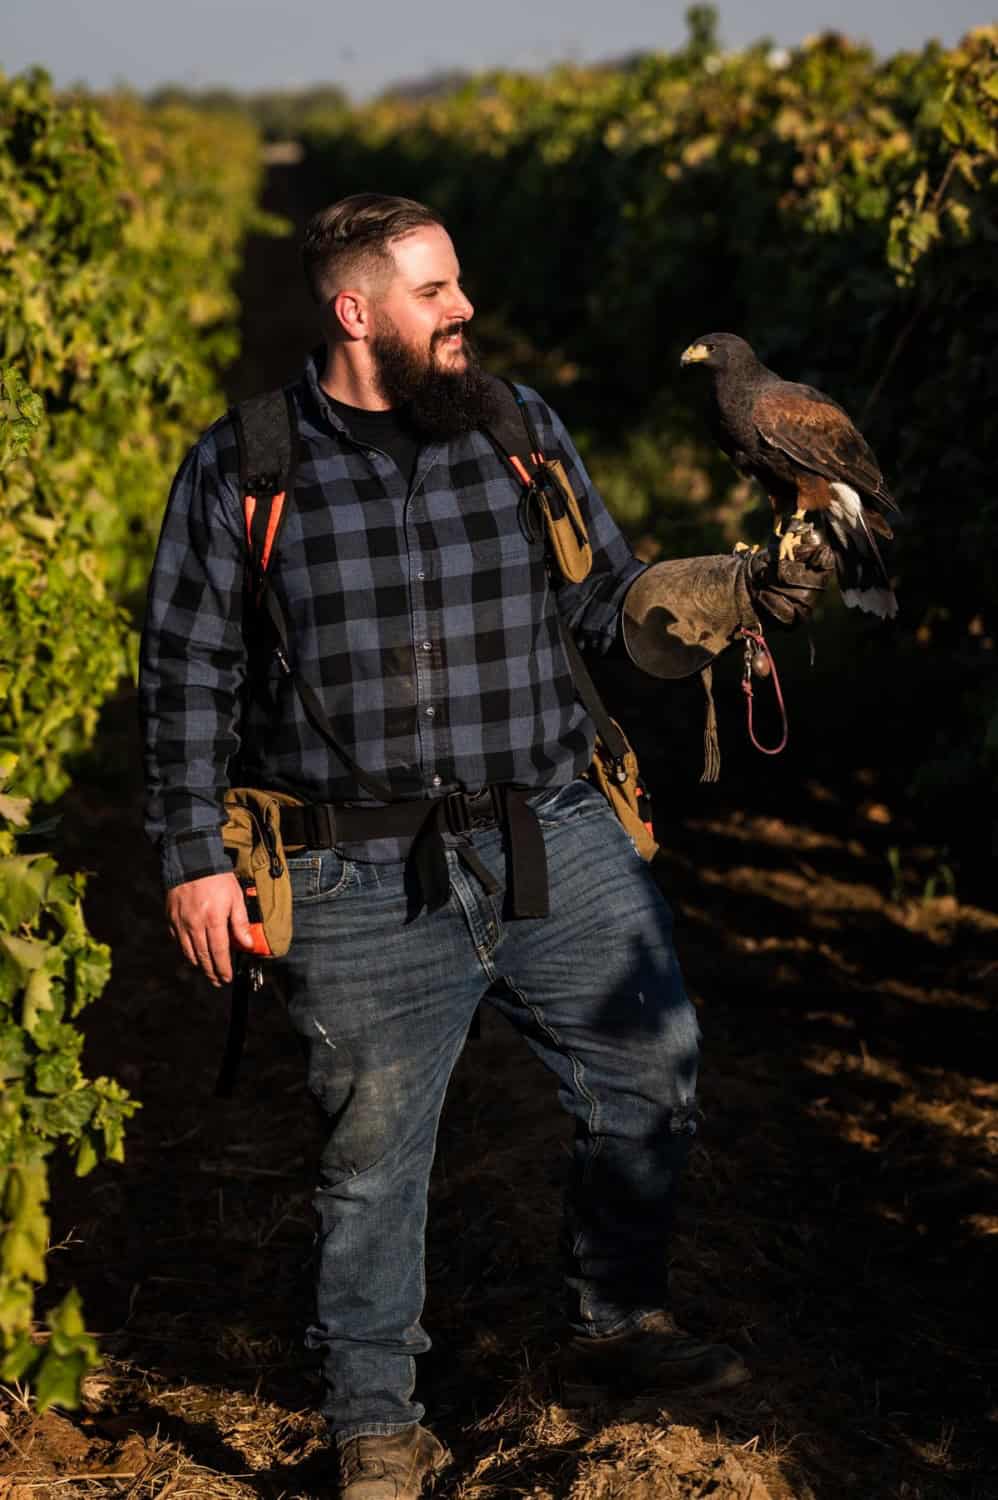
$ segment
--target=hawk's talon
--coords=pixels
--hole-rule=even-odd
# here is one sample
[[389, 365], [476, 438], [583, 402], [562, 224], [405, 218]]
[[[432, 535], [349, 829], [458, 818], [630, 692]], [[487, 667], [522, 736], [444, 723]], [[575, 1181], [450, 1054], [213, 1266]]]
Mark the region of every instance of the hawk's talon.
[[798, 507], [787, 522], [787, 531], [783, 532], [783, 517], [779, 519], [774, 528], [775, 533], [780, 539], [778, 554], [780, 562], [794, 561], [796, 550], [808, 525], [806, 510]]
[[779, 562], [794, 561], [796, 550], [801, 540], [800, 535], [794, 532], [788, 531], [785, 535], [781, 535], [778, 553]]
[[760, 551], [760, 544], [749, 545], [743, 541], [738, 541], [733, 548], [733, 552], [737, 554], [747, 554], [753, 556]]

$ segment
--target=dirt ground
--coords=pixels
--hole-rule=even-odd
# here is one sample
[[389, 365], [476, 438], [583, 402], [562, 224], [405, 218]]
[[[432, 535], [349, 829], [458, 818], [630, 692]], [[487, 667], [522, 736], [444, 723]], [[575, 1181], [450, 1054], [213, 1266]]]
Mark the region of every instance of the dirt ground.
[[[686, 975], [705, 1032], [701, 1122], [672, 1259], [677, 1311], [688, 1326], [734, 1343], [753, 1367], [754, 1382], [723, 1398], [664, 1403], [653, 1390], [626, 1402], [558, 1381], [555, 1362], [564, 1334], [554, 1249], [568, 1138], [548, 1078], [498, 1019], [485, 1015], [482, 1040], [467, 1047], [449, 1095], [432, 1189], [426, 1322], [435, 1348], [421, 1363], [419, 1393], [456, 1459], [436, 1492], [444, 1500], [869, 1500], [980, 1500], [998, 1496], [998, 1404], [992, 1315], [998, 1238], [998, 1077], [990, 1018], [998, 982], [998, 915], [931, 890], [934, 853], [895, 825], [882, 786], [816, 782], [791, 761], [784, 782], [736, 759], [719, 788], [700, 788], [661, 755], [668, 715], [651, 697], [641, 707]], [[141, 795], [134, 700], [128, 692], [105, 711], [97, 750], [63, 805], [58, 854], [67, 867], [92, 871], [86, 906], [91, 929], [114, 948], [114, 979], [88, 1020], [87, 1070], [118, 1075], [144, 1104], [129, 1133], [126, 1162], [80, 1181], [56, 1172], [50, 1298], [77, 1284], [105, 1356], [79, 1412], [37, 1417], [16, 1390], [0, 1397], [0, 1500], [61, 1500], [97, 1496], [293, 1500], [324, 1495], [327, 1478], [314, 1367], [300, 1345], [309, 1299], [312, 1168], [319, 1138], [296, 1047], [275, 1000], [257, 1003], [236, 1098], [212, 1098], [225, 1028], [224, 1001], [180, 960], [165, 932], [154, 860], [140, 833]], [[239, 394], [265, 383], [251, 339]], [[906, 866], [892, 870], [886, 853], [903, 836]], [[292, 369], [298, 324], [284, 330]]]
[[[511, 1497], [826, 1500], [843, 1495], [919, 1500], [998, 1495], [990, 1315], [998, 1218], [995, 1198], [998, 1088], [987, 1006], [995, 988], [997, 916], [947, 899], [890, 901], [888, 865], [828, 794], [796, 821], [721, 805], [676, 827], [669, 859], [684, 968], [706, 1032], [701, 1124], [672, 1265], [678, 1308], [686, 1324], [734, 1342], [754, 1367], [754, 1383], [722, 1399], [665, 1404], [652, 1392], [622, 1405], [597, 1390], [561, 1389], [553, 1366], [563, 1334], [554, 1248], [568, 1137], [547, 1078], [501, 1022], [485, 1015], [482, 1040], [467, 1047], [449, 1097], [432, 1191], [427, 1324], [436, 1345], [421, 1369], [420, 1392], [456, 1463], [439, 1492], [447, 1500]], [[139, 838], [140, 793], [133, 699], [126, 695], [105, 713], [98, 758], [64, 805], [63, 858], [93, 872], [86, 904], [91, 927], [114, 947], [114, 980], [89, 1020], [88, 1068], [117, 1073], [144, 1103], [129, 1135], [127, 1162], [80, 1181], [57, 1174], [51, 1295], [76, 1282], [106, 1357], [80, 1413], [35, 1417], [10, 1393], [4, 1403], [3, 1500], [94, 1495], [268, 1497], [321, 1496], [324, 1464], [314, 1370], [299, 1343], [309, 1301], [310, 1184], [318, 1137], [295, 1046], [276, 1000], [259, 1001], [235, 1099], [211, 1097], [225, 1028], [222, 998], [182, 964], [165, 935], [153, 859]]]

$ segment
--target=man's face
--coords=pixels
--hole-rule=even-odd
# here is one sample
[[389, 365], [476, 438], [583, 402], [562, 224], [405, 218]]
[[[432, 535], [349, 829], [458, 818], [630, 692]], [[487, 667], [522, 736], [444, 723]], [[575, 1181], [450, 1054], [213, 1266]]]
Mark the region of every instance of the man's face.
[[460, 269], [451, 239], [441, 226], [431, 225], [412, 232], [393, 242], [390, 248], [397, 270], [373, 308], [375, 334], [372, 351], [377, 358], [377, 342], [382, 338], [394, 338], [403, 345], [411, 358], [426, 371], [460, 375], [468, 366], [462, 327], [473, 317], [474, 308], [460, 287]]
[[410, 425], [426, 439], [446, 439], [488, 423], [492, 414], [493, 391], [464, 335], [464, 327], [475, 311], [460, 286], [460, 270], [450, 238], [441, 227], [431, 226], [402, 237], [391, 246], [397, 271], [379, 295], [371, 298], [372, 330], [368, 343], [380, 392], [390, 408], [406, 408]]

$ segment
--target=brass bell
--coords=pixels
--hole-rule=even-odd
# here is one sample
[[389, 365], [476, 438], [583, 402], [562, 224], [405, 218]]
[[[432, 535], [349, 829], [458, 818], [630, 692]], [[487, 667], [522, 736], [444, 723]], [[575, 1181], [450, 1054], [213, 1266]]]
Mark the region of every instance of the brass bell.
[[771, 665], [770, 660], [766, 652], [759, 647], [752, 653], [751, 662], [751, 668], [754, 675], [760, 678], [767, 678], [771, 672]]

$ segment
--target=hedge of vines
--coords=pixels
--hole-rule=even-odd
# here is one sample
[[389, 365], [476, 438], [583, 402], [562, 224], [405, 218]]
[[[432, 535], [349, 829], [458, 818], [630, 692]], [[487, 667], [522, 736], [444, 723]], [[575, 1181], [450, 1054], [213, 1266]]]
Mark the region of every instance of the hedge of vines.
[[[257, 165], [256, 137], [244, 123], [177, 109], [148, 112], [132, 101], [60, 100], [40, 72], [0, 85], [0, 416], [18, 409], [35, 427], [24, 452], [8, 455], [0, 522], [0, 748], [18, 752], [20, 789], [50, 799], [67, 785], [67, 756], [89, 742], [97, 708], [128, 665], [129, 628], [122, 606], [143, 587], [171, 473], [192, 432], [219, 410], [218, 368], [236, 353], [234, 277], [241, 240], [254, 211]], [[19, 393], [25, 383], [42, 403], [35, 422]]]
[[0, 1379], [29, 1381], [41, 1405], [75, 1402], [81, 1377], [97, 1357], [74, 1292], [48, 1314], [49, 1337], [39, 1339], [33, 1325], [35, 1290], [45, 1280], [47, 1157], [60, 1145], [72, 1151], [80, 1175], [104, 1158], [121, 1159], [125, 1120], [138, 1107], [112, 1079], [83, 1077], [76, 1017], [105, 987], [111, 956], [88, 934], [81, 908], [82, 876], [62, 873], [34, 839], [24, 840], [32, 799], [51, 800], [69, 783], [69, 760], [92, 740], [100, 706], [126, 673], [134, 653], [128, 606], [145, 582], [169, 480], [192, 434], [220, 410], [218, 371], [236, 352], [234, 280], [241, 240], [256, 217], [258, 140], [246, 123], [179, 109], [147, 110], [134, 101], [58, 97], [42, 72], [0, 81], [0, 1032]]
[[533, 376], [570, 420], [617, 512], [679, 551], [731, 544], [743, 520], [744, 488], [707, 439], [692, 378], [678, 369], [678, 354], [694, 336], [719, 328], [740, 332], [779, 373], [824, 387], [848, 407], [870, 436], [906, 512], [897, 550], [904, 649], [955, 652], [961, 669], [951, 673], [941, 657], [932, 669], [946, 702], [928, 689], [918, 789], [978, 783], [984, 766], [998, 767], [998, 720], [994, 665], [998, 618], [993, 572], [998, 503], [994, 418], [998, 399], [998, 27], [979, 27], [951, 51], [933, 44], [883, 60], [842, 36], [829, 33], [787, 53], [765, 43], [731, 54], [719, 48], [709, 7], [694, 8], [689, 45], [674, 54], [647, 56], [625, 70], [562, 68], [542, 77], [490, 73], [440, 101], [417, 104], [389, 98], [357, 110], [334, 112], [306, 136], [317, 200], [375, 185], [437, 205], [453, 230], [485, 340], [522, 375]]

